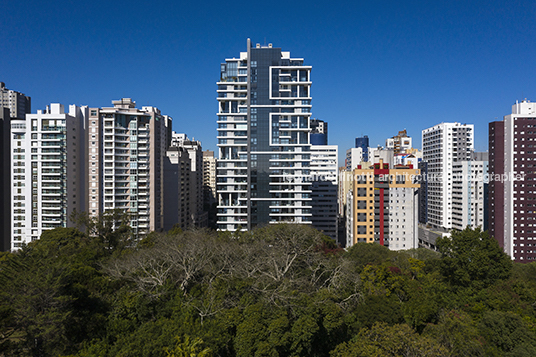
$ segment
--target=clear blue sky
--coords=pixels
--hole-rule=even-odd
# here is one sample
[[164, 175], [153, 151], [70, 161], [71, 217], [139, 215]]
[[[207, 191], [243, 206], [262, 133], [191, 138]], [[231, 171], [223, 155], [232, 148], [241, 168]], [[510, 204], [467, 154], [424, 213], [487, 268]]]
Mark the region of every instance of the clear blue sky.
[[354, 137], [367, 134], [372, 145], [384, 144], [385, 139], [405, 128], [414, 139], [414, 146], [420, 147], [421, 130], [440, 122], [455, 121], [475, 124], [476, 150], [487, 150], [487, 123], [508, 114], [513, 103], [524, 98], [536, 101], [536, 4], [532, 1], [297, 1], [120, 1], [1, 1], [0, 8], [0, 79], [7, 87], [32, 96], [32, 112], [52, 102], [96, 106], [109, 106], [114, 98], [131, 97], [139, 104], [156, 106], [174, 119], [173, 129], [202, 141], [204, 149], [216, 150], [216, 82], [219, 77], [219, 63], [245, 50], [248, 36], [255, 43], [272, 43], [313, 66], [312, 77], [313, 117], [329, 121], [329, 144], [338, 144], [341, 155], [354, 144]]

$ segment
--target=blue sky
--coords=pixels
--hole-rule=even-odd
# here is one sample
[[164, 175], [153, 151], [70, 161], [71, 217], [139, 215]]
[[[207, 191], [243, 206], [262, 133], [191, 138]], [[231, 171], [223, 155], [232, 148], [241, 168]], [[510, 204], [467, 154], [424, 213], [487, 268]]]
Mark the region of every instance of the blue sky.
[[174, 119], [173, 129], [202, 141], [204, 149], [216, 150], [216, 82], [219, 77], [219, 63], [246, 50], [247, 37], [255, 43], [272, 43], [313, 66], [312, 77], [313, 117], [329, 121], [329, 143], [339, 145], [340, 159], [347, 148], [352, 147], [356, 136], [369, 135], [371, 145], [384, 144], [385, 140], [405, 128], [414, 139], [414, 146], [420, 147], [421, 130], [441, 122], [455, 121], [475, 124], [475, 146], [478, 151], [487, 150], [487, 124], [508, 114], [514, 101], [526, 98], [536, 102], [536, 25], [536, 7], [532, 1], [361, 1], [317, 2], [296, 0], [263, 2], [181, 1], [47, 1], [3, 1], [0, 5], [0, 79], [7, 87], [32, 96], [32, 112], [52, 102], [96, 106], [110, 106], [112, 100], [130, 96], [139, 104], [156, 106]]

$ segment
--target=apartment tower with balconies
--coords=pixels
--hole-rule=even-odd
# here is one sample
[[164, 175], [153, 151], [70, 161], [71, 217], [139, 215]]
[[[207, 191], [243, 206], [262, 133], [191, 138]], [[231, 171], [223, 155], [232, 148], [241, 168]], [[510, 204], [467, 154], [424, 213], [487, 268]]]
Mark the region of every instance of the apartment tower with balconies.
[[240, 227], [248, 229], [268, 224], [284, 222], [310, 224], [312, 220], [311, 206], [310, 167], [311, 158], [309, 137], [311, 112], [311, 66], [305, 66], [303, 58], [291, 58], [290, 53], [272, 46], [252, 45], [248, 38], [246, 52], [242, 52], [239, 57], [226, 59], [221, 65], [218, 86], [218, 138], [219, 156], [217, 166], [217, 199], [218, 203], [217, 224], [219, 230], [235, 230]]

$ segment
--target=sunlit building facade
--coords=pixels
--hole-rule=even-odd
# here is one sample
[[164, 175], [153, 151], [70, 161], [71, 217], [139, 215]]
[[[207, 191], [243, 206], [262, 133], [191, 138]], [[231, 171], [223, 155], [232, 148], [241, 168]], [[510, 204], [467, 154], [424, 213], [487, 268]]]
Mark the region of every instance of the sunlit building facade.
[[309, 138], [311, 110], [311, 66], [304, 65], [303, 58], [290, 58], [290, 53], [271, 46], [252, 45], [248, 38], [247, 52], [241, 52], [239, 58], [226, 59], [221, 65], [218, 87], [218, 138], [219, 156], [217, 166], [217, 198], [218, 202], [217, 225], [220, 230], [250, 229], [266, 224], [284, 222], [310, 224], [312, 216], [311, 209], [311, 189], [309, 180], [311, 159]]

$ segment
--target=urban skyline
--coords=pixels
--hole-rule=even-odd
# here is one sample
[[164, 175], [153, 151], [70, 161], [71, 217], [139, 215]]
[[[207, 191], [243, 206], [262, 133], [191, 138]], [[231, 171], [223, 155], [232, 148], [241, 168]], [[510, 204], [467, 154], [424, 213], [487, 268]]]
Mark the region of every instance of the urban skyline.
[[[83, 12], [65, 2], [27, 6], [8, 2], [1, 17], [5, 25], [0, 38], [5, 55], [0, 58], [3, 80], [8, 87], [32, 96], [34, 108], [42, 109], [51, 102], [105, 107], [111, 98], [135, 97], [141, 106], [152, 105], [163, 109], [174, 119], [174, 131], [192, 133], [210, 150], [216, 150], [214, 122], [217, 110], [214, 85], [218, 72], [214, 64], [241, 51], [248, 36], [255, 43], [273, 43], [282, 48], [288, 48], [315, 68], [312, 75], [313, 117], [330, 122], [330, 143], [350, 148], [356, 136], [368, 135], [372, 146], [383, 144], [385, 127], [394, 127], [395, 131], [405, 129], [415, 139], [414, 146], [421, 147], [418, 133], [422, 128], [441, 122], [473, 123], [475, 127], [475, 150], [484, 151], [487, 146], [487, 123], [501, 117], [515, 100], [534, 97], [530, 79], [536, 74], [527, 64], [534, 57], [535, 49], [526, 45], [526, 39], [533, 38], [535, 30], [530, 24], [533, 11], [528, 2], [473, 2], [459, 6], [426, 2], [407, 4], [387, 1], [370, 3], [308, 4], [299, 1], [284, 5], [288, 11], [278, 12], [276, 2], [271, 8], [257, 4], [234, 10], [233, 15], [242, 20], [239, 27], [228, 22], [231, 11], [221, 4], [211, 3], [201, 9], [194, 4], [149, 4], [137, 6], [105, 5], [100, 2], [88, 3]], [[118, 21], [109, 22], [111, 15], [117, 16]]]

